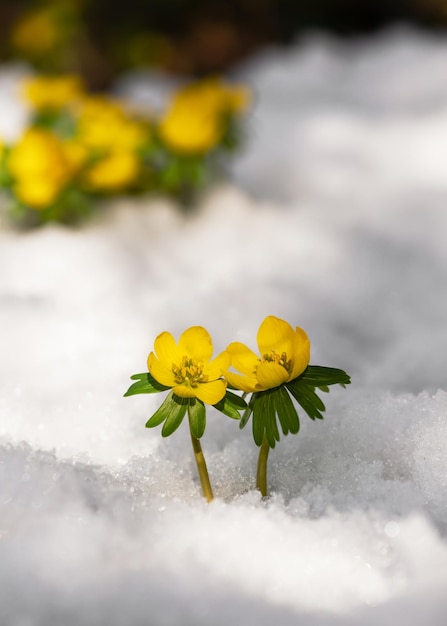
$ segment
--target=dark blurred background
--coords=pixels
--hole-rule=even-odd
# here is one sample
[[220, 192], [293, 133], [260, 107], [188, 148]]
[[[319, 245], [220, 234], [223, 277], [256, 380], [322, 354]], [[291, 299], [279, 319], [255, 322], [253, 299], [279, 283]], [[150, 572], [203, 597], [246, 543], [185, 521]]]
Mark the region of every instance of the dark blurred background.
[[410, 24], [426, 29], [445, 29], [447, 22], [447, 0], [146, 0], [123, 0], [119, 3], [108, 0], [0, 0], [0, 58], [3, 62], [15, 59], [22, 59], [32, 64], [40, 72], [76, 72], [82, 74], [91, 89], [106, 89], [118, 74], [131, 68], [159, 68], [167, 72], [198, 77], [212, 73], [224, 72], [266, 45], [273, 44], [285, 45], [297, 40], [302, 33], [316, 30], [330, 32], [347, 38], [373, 32], [394, 24]]

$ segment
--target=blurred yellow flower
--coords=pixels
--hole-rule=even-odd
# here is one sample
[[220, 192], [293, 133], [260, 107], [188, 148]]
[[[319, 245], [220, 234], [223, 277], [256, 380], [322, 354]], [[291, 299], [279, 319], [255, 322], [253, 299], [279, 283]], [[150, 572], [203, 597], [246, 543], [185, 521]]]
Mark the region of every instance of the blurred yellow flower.
[[140, 162], [135, 153], [128, 151], [112, 151], [106, 156], [91, 166], [84, 174], [83, 181], [86, 187], [92, 191], [117, 192], [130, 185], [137, 179], [140, 173]]
[[33, 63], [37, 63], [47, 68], [58, 69], [63, 72], [65, 68], [73, 67], [75, 46], [81, 44], [81, 35], [83, 28], [81, 14], [81, 7], [83, 3], [78, 0], [40, 0], [37, 2], [15, 3], [23, 6], [19, 7], [19, 18], [13, 25], [10, 37], [12, 47], [17, 54], [24, 56]]
[[84, 86], [81, 77], [74, 75], [62, 75], [60, 76], [39, 76], [25, 81], [23, 87], [23, 93], [25, 98], [36, 108], [40, 110], [45, 109], [60, 109], [77, 101], [84, 95]]
[[174, 97], [164, 116], [160, 120], [158, 130], [162, 139], [172, 150], [186, 154], [205, 153], [215, 148], [222, 138], [225, 132], [228, 116], [242, 110], [248, 104], [248, 92], [240, 88], [233, 88], [216, 79], [210, 79], [188, 85], [177, 92]]
[[40, 177], [32, 177], [34, 178], [20, 179], [14, 186], [14, 190], [17, 197], [25, 204], [34, 209], [42, 209], [52, 204], [59, 194], [61, 188], [59, 183]]
[[250, 90], [243, 86], [237, 87], [226, 87], [226, 95], [228, 110], [232, 112], [239, 113], [245, 111], [249, 106], [252, 100], [252, 96]]
[[161, 384], [172, 388], [174, 394], [183, 398], [197, 398], [205, 403], [213, 405], [219, 402], [224, 396], [226, 392], [226, 382], [221, 378], [223, 369], [229, 367], [229, 355], [224, 351], [211, 361], [213, 349], [212, 340], [207, 330], [199, 325], [189, 328], [183, 332], [177, 343], [171, 333], [165, 331], [156, 337], [154, 344], [154, 352], [150, 353], [148, 359], [148, 368], [151, 375]]
[[177, 152], [187, 154], [206, 153], [215, 147], [219, 142], [223, 134], [223, 126], [220, 121], [215, 115], [192, 108], [184, 107], [181, 105], [173, 105], [166, 115], [161, 121], [159, 127], [160, 135], [166, 144], [172, 149]]
[[12, 147], [8, 160], [8, 170], [15, 180], [14, 190], [19, 200], [36, 209], [41, 209], [55, 201], [59, 193], [69, 181], [77, 167], [62, 142], [50, 133], [40, 129], [33, 128], [27, 130], [19, 141]]
[[138, 150], [149, 137], [149, 131], [147, 125], [127, 113], [123, 105], [113, 100], [98, 95], [84, 98], [79, 108], [78, 119], [78, 132], [77, 137], [78, 141], [90, 149], [100, 152], [111, 150]]
[[12, 43], [15, 48], [22, 52], [30, 54], [43, 53], [51, 51], [60, 41], [60, 33], [52, 11], [44, 9], [40, 9], [26, 14], [16, 23], [11, 36]]
[[257, 336], [257, 342], [261, 357], [259, 357], [245, 345], [239, 342], [232, 342], [226, 349], [230, 356], [232, 366], [242, 374], [238, 374], [231, 371], [225, 371], [224, 376], [230, 385], [245, 392], [257, 392], [275, 388], [298, 377], [308, 366], [310, 358], [310, 343], [305, 331], [298, 327], [294, 329], [285, 321], [273, 316], [268, 316], [260, 325]]
[[61, 141], [65, 155], [70, 167], [70, 169], [73, 173], [78, 171], [84, 166], [88, 159], [88, 151], [85, 146], [73, 139]]
[[191, 97], [196, 98], [202, 102], [202, 106], [221, 114], [237, 113], [242, 111], [247, 108], [250, 101], [250, 92], [246, 87], [240, 86], [232, 86], [224, 82], [217, 78], [210, 78], [187, 86], [183, 91], [179, 92], [179, 97]]

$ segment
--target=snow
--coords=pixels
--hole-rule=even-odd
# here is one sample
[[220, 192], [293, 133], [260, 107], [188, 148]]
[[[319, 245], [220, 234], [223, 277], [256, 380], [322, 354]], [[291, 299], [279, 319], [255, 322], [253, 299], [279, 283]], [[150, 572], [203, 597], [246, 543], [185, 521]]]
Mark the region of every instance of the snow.
[[[92, 223], [79, 230], [51, 226], [27, 234], [4, 227], [0, 234], [0, 338], [0, 623], [4, 626], [247, 625], [351, 626], [445, 624], [447, 564], [447, 384], [447, 291], [446, 213], [447, 40], [402, 28], [348, 44], [316, 34], [287, 50], [268, 50], [239, 70], [234, 77], [249, 81], [257, 93], [247, 149], [232, 166], [233, 180], [202, 197], [194, 213], [183, 216], [173, 202], [160, 198], [115, 201]], [[217, 498], [208, 506], [201, 496], [186, 427], [167, 439], [143, 426], [162, 396], [122, 397], [132, 373], [143, 372], [156, 334], [166, 329], [178, 336], [189, 325], [202, 324], [212, 333], [216, 353], [235, 339], [255, 347], [256, 328], [272, 313], [306, 329], [313, 345], [311, 363], [344, 368], [352, 375], [352, 386], [325, 394], [326, 419], [315, 424], [302, 414], [300, 434], [282, 439], [268, 461], [271, 497], [263, 502], [254, 487], [257, 450], [248, 429], [210, 409], [203, 446]], [[23, 68], [3, 68], [0, 83], [2, 123], [12, 137], [25, 118], [11, 92]], [[149, 76], [135, 76], [116, 86], [131, 97], [158, 96]]]

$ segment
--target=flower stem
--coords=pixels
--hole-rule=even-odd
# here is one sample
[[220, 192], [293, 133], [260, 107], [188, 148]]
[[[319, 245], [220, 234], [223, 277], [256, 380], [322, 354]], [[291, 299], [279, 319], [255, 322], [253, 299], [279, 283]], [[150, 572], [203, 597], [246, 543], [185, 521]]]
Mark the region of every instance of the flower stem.
[[208, 502], [212, 501], [214, 498], [212, 489], [208, 473], [206, 462], [203, 453], [201, 445], [200, 440], [194, 437], [190, 430], [192, 444], [194, 452], [195, 459], [200, 480], [203, 495]]
[[262, 444], [260, 448], [259, 453], [257, 469], [257, 478], [256, 485], [263, 497], [267, 497], [267, 464], [270, 447], [266, 437], [264, 437]]

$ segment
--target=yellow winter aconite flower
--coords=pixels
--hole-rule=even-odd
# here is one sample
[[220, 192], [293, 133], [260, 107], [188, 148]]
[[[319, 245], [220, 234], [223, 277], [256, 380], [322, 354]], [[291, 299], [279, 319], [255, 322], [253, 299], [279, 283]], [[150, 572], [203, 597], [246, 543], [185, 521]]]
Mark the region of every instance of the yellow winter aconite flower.
[[215, 110], [217, 112], [226, 114], [240, 112], [248, 107], [250, 96], [248, 89], [242, 86], [232, 86], [216, 78], [210, 78], [194, 84], [186, 88], [183, 92], [188, 92], [190, 96], [200, 99], [204, 107]]
[[60, 185], [54, 181], [48, 180], [39, 177], [30, 179], [20, 180], [14, 185], [14, 190], [18, 198], [25, 204], [35, 209], [42, 209], [53, 203], [60, 191]]
[[207, 330], [200, 326], [193, 326], [183, 332], [177, 343], [171, 333], [165, 331], [156, 337], [154, 344], [154, 352], [149, 353], [148, 362], [148, 368], [151, 375], [161, 384], [172, 388], [174, 394], [182, 398], [196, 398], [205, 403], [213, 405], [217, 403], [226, 395], [226, 382], [221, 378], [223, 369], [229, 368], [230, 360], [228, 353], [223, 352], [211, 360], [213, 348], [211, 338]]
[[189, 85], [178, 91], [175, 95], [170, 106], [160, 121], [158, 130], [163, 141], [172, 149], [180, 153], [191, 154], [204, 153], [213, 149], [221, 140], [225, 131], [228, 116], [242, 109], [245, 105], [246, 101], [241, 89], [230, 87], [217, 80], [212, 79]]
[[219, 143], [223, 133], [222, 125], [214, 115], [207, 112], [202, 113], [198, 110], [183, 107], [178, 105], [172, 107], [160, 124], [159, 129], [160, 134], [165, 143], [172, 149], [180, 153], [189, 154], [204, 153], [209, 151]]
[[92, 96], [84, 99], [79, 109], [78, 118], [78, 130], [77, 137], [80, 143], [92, 150], [100, 152], [111, 150], [138, 150], [144, 142], [148, 140], [149, 133], [147, 125], [139, 120], [132, 118], [121, 104], [113, 100], [99, 96]]
[[86, 172], [83, 180], [85, 184], [90, 190], [97, 191], [105, 191], [114, 192], [119, 190], [134, 182], [138, 177], [140, 173], [140, 161], [133, 152], [125, 151], [113, 151], [92, 166]]
[[79, 0], [40, 0], [36, 2], [18, 3], [25, 12], [20, 11], [18, 20], [13, 24], [10, 38], [12, 46], [16, 53], [23, 55], [29, 60], [40, 62], [47, 67], [60, 68], [72, 64], [74, 45], [81, 42], [78, 36], [82, 30], [81, 9]]
[[33, 128], [27, 130], [19, 141], [11, 150], [8, 160], [8, 170], [15, 180], [14, 191], [19, 199], [33, 208], [40, 209], [53, 202], [62, 189], [69, 182], [74, 170], [74, 164], [66, 150], [64, 144], [49, 132]]
[[245, 392], [257, 392], [275, 388], [298, 377], [308, 366], [310, 358], [310, 343], [305, 331], [298, 327], [294, 329], [285, 321], [273, 316], [268, 316], [260, 325], [257, 336], [258, 347], [261, 355], [260, 357], [245, 345], [239, 342], [233, 342], [226, 347], [231, 359], [231, 364], [240, 374], [228, 370], [223, 374], [230, 385]]
[[74, 75], [63, 75], [61, 76], [39, 76], [24, 82], [23, 91], [25, 98], [36, 108], [40, 110], [45, 109], [53, 109], [58, 110], [65, 106], [77, 101], [83, 96], [84, 91], [84, 87], [81, 77]]
[[13, 30], [11, 39], [14, 46], [21, 52], [32, 54], [47, 52], [51, 51], [59, 42], [61, 37], [53, 12], [44, 9], [27, 13], [17, 22]]

